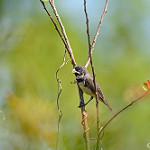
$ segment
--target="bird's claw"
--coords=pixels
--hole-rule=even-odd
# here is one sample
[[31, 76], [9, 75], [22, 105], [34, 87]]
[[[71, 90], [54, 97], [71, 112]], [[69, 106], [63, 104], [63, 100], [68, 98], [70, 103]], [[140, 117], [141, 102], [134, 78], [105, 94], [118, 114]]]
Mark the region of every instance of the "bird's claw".
[[80, 104], [78, 107], [78, 108], [85, 107], [87, 105], [85, 104]]

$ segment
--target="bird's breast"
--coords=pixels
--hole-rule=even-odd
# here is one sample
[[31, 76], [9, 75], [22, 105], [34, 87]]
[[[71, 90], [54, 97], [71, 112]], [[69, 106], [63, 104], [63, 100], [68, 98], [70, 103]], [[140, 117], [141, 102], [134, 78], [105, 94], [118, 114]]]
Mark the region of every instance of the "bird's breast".
[[79, 85], [79, 86], [83, 92], [91, 96], [95, 97], [95, 95], [91, 90], [89, 87], [85, 86], [84, 82], [80, 82]]

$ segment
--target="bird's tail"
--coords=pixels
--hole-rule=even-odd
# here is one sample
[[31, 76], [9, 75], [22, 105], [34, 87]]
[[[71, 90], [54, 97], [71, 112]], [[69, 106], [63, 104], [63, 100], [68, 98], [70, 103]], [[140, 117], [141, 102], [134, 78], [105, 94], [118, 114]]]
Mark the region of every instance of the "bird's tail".
[[107, 100], [103, 97], [99, 97], [99, 100], [105, 104], [110, 111], [112, 111], [112, 108], [109, 104]]
[[104, 95], [100, 89], [99, 87], [98, 92], [98, 99], [106, 105], [111, 112], [112, 110], [112, 109], [107, 100], [106, 100]]
[[103, 100], [102, 102], [107, 106], [110, 111], [112, 111], [112, 108], [107, 101], [108, 100]]

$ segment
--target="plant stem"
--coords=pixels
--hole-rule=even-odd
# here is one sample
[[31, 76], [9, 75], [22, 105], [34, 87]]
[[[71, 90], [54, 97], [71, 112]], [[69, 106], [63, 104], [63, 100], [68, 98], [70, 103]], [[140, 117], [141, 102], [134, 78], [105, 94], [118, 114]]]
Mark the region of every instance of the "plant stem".
[[98, 135], [96, 147], [96, 150], [99, 150], [99, 143], [101, 136], [101, 135], [106, 127], [118, 116], [128, 108], [130, 107], [137, 102], [149, 94], [150, 94], [150, 90], [149, 90], [142, 95], [137, 98], [129, 103], [128, 105], [124, 107], [113, 115], [103, 126], [104, 127], [100, 128]]
[[79, 85], [78, 87], [80, 100], [80, 106], [82, 106], [81, 109], [82, 119], [81, 123], [83, 127], [84, 131], [83, 138], [84, 136], [86, 150], [90, 150], [90, 145], [89, 134], [88, 119], [88, 115], [86, 111], [85, 107], [84, 103], [85, 104], [82, 90], [79, 88]]

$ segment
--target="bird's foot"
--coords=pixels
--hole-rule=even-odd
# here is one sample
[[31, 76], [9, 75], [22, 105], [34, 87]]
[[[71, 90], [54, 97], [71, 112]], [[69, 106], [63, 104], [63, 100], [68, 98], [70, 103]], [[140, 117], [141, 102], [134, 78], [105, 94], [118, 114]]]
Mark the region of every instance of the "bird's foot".
[[85, 107], [87, 105], [85, 104], [80, 104], [78, 107], [78, 108]]

